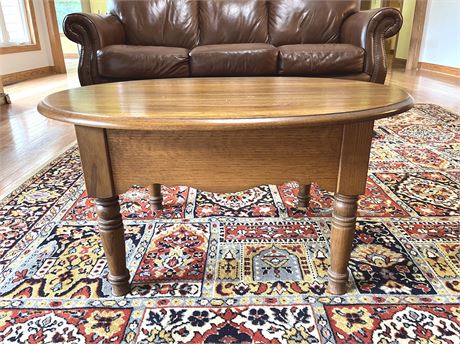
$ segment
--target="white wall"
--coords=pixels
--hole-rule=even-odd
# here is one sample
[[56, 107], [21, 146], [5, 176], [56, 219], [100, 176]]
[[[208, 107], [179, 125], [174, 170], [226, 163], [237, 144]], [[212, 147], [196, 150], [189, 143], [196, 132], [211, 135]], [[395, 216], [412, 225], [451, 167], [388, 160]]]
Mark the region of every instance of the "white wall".
[[460, 0], [429, 0], [428, 4], [420, 56], [420, 62], [424, 62], [446, 66], [460, 68]]
[[32, 69], [54, 65], [52, 54], [50, 47], [49, 37], [46, 24], [46, 19], [42, 0], [33, 0], [34, 7], [41, 49], [41, 50], [27, 52], [8, 54], [0, 55], [0, 75], [3, 75]]

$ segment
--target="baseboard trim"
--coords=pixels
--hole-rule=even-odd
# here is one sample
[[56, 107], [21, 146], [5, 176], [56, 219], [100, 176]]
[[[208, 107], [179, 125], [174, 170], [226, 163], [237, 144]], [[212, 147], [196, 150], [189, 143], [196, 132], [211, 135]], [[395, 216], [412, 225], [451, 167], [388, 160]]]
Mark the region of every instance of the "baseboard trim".
[[423, 62], [419, 62], [418, 67], [418, 68], [422, 70], [426, 70], [440, 73], [447, 74], [455, 76], [460, 77], [460, 68], [453, 67]]
[[19, 82], [37, 78], [51, 75], [55, 74], [54, 66], [48, 66], [23, 71], [2, 75], [1, 78], [4, 85], [10, 85]]
[[64, 53], [64, 58], [67, 59], [74, 59], [79, 58], [79, 54], [77, 53], [66, 53], [65, 55]]
[[395, 58], [397, 57], [393, 58], [393, 66], [398, 67], [400, 67], [405, 68], [407, 61], [406, 59], [400, 58]]

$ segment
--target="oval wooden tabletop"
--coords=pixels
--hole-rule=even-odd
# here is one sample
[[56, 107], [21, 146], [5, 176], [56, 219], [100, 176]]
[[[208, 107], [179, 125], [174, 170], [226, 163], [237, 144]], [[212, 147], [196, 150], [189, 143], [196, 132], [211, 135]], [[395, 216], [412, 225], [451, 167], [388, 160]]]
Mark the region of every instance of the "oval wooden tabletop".
[[79, 125], [107, 128], [145, 130], [206, 130], [251, 129], [284, 126], [308, 126], [371, 120], [386, 117], [400, 113], [412, 107], [413, 101], [410, 95], [400, 88], [365, 82], [321, 78], [281, 77], [233, 77], [231, 78], [202, 78], [164, 79], [120, 82], [87, 86], [63, 91], [47, 96], [38, 106], [39, 112], [50, 118]]

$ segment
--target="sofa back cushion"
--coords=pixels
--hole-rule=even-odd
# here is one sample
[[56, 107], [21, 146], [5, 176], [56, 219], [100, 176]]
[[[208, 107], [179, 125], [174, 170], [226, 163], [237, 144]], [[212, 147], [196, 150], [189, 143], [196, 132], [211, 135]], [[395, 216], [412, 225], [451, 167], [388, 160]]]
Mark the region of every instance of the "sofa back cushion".
[[100, 75], [109, 78], [120, 80], [147, 79], [152, 79], [169, 77], [187, 77], [190, 75], [189, 70], [189, 50], [184, 48], [176, 47], [149, 46], [117, 45], [112, 45], [100, 49], [97, 53], [97, 64]]
[[198, 45], [246, 43], [270, 43], [276, 46], [291, 44], [320, 43], [333, 43], [338, 42], [340, 27], [345, 18], [359, 10], [359, 0], [200, 0], [112, 0], [111, 13], [115, 15], [120, 19], [124, 26], [128, 45], [145, 45], [179, 47], [191, 49]]
[[205, 0], [200, 2], [199, 20], [200, 26], [200, 45], [238, 43], [264, 43], [268, 41], [268, 13], [266, 1], [256, 0]]
[[271, 0], [269, 3], [269, 31], [270, 43], [276, 46], [291, 44], [322, 43], [333, 43], [338, 42], [339, 37], [340, 27], [344, 19], [355, 12], [359, 11], [360, 4], [360, 0]]
[[198, 44], [199, 37], [198, 18], [198, 2], [194, 0], [111, 0], [111, 13], [117, 16], [121, 21], [124, 27], [126, 33], [127, 43], [131, 45], [145, 45], [179, 47], [192, 48]]

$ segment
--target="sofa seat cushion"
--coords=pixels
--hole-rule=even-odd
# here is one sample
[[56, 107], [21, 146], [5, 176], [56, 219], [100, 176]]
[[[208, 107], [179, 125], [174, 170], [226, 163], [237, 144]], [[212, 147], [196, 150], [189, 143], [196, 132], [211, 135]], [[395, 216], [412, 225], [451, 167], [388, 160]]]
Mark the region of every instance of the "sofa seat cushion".
[[99, 73], [104, 77], [122, 79], [145, 79], [156, 78], [179, 77], [189, 77], [188, 50], [184, 48], [153, 46], [110, 45], [101, 49], [97, 53], [97, 64]]
[[369, 82], [371, 77], [369, 74], [363, 72], [363, 73], [344, 74], [334, 75], [328, 75], [327, 77], [331, 78], [344, 79], [349, 80], [364, 81]]
[[363, 73], [365, 52], [363, 48], [348, 44], [298, 44], [294, 45], [285, 45], [279, 47], [279, 75], [295, 75], [300, 76], [334, 74], [342, 74]]
[[244, 43], [240, 44], [229, 44], [207, 45], [197, 47], [190, 51], [191, 75], [196, 76], [263, 76], [276, 75], [277, 71], [277, 65], [278, 49], [271, 45], [262, 43]]

